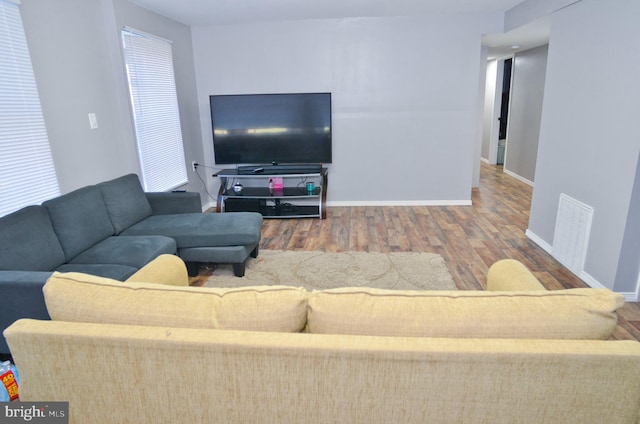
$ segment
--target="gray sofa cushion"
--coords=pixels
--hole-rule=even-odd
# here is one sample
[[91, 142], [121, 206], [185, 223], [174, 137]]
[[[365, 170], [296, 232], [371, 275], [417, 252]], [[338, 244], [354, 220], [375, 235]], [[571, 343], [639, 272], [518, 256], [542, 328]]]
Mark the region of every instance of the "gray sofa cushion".
[[200, 194], [197, 192], [146, 192], [145, 195], [152, 209], [154, 215], [176, 214], [183, 213], [202, 213], [202, 208]]
[[138, 268], [124, 265], [106, 264], [64, 264], [57, 268], [56, 271], [61, 272], [79, 272], [112, 279], [120, 281], [124, 281], [136, 272], [137, 272]]
[[0, 271], [0, 284], [2, 295], [2, 306], [0, 309], [0, 353], [5, 354], [11, 353], [5, 339], [2, 335], [3, 331], [10, 325], [18, 319], [26, 317], [42, 320], [49, 319], [49, 315], [45, 305], [43, 293], [43, 287], [48, 278], [53, 274], [49, 271], [45, 272], [41, 271]]
[[88, 186], [43, 203], [49, 212], [54, 229], [65, 253], [67, 261], [104, 239], [114, 234], [114, 230], [105, 207], [101, 191], [97, 186]]
[[73, 258], [69, 263], [72, 264], [114, 264], [130, 266], [140, 268], [161, 254], [175, 254], [177, 249], [175, 241], [169, 237], [159, 236], [142, 236], [138, 237], [118, 236], [113, 236], [105, 239]]
[[260, 240], [263, 217], [259, 213], [247, 212], [233, 212], [231, 213], [203, 213], [160, 215], [154, 215], [148, 218], [124, 231], [121, 235], [136, 235], [159, 234], [170, 237], [176, 240], [178, 248], [192, 247], [217, 246], [256, 245]]
[[137, 175], [135, 174], [129, 174], [116, 179], [98, 184], [101, 190], [106, 208], [114, 228], [115, 234], [119, 234], [124, 230], [144, 219], [152, 214], [152, 208], [144, 192]]
[[29, 206], [4, 217], [0, 218], [0, 270], [46, 271], [50, 271], [59, 265], [65, 262], [65, 256], [62, 248], [54, 231], [47, 209], [41, 206]]

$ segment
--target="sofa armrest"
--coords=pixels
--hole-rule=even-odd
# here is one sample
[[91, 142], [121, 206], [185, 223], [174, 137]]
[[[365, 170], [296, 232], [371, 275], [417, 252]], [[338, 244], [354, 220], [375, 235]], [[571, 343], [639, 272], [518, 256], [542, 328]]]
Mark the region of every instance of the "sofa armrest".
[[492, 291], [532, 291], [547, 290], [539, 281], [528, 269], [524, 264], [516, 260], [506, 259], [494, 263], [490, 268], [487, 275], [487, 290]]
[[[30, 271], [0, 271], [0, 299], [3, 299], [0, 309], [0, 334], [10, 325], [17, 320], [22, 318], [45, 319], [50, 319], [46, 307], [43, 294], [42, 289], [47, 280], [51, 276], [52, 272]], [[0, 353], [5, 354], [9, 354], [9, 349], [4, 338], [0, 336]]]
[[154, 259], [127, 279], [126, 282], [137, 282], [152, 283], [179, 286], [189, 286], [189, 279], [185, 263], [178, 257], [174, 255], [164, 254]]
[[186, 192], [146, 192], [145, 194], [152, 208], [153, 215], [160, 215], [184, 213], [202, 213], [202, 206], [199, 192]]

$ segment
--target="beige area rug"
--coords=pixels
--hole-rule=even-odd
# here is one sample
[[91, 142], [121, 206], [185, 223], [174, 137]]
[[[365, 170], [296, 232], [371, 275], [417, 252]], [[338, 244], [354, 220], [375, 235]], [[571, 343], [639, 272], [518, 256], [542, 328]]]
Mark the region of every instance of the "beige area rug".
[[199, 284], [208, 287], [238, 287], [250, 285], [285, 285], [302, 286], [309, 290], [345, 287], [371, 287], [387, 289], [418, 290], [455, 290], [456, 287], [442, 257], [432, 253], [381, 253], [353, 252], [331, 253], [325, 252], [260, 250], [258, 258], [250, 258], [247, 263], [245, 277], [234, 277], [231, 265], [220, 265], [215, 268], [209, 278]]

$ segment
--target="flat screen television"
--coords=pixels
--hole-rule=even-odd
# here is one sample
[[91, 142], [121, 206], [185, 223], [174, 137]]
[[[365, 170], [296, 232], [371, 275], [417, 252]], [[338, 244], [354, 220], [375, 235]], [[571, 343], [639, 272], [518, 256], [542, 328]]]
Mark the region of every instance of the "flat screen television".
[[331, 93], [291, 93], [282, 94], [210, 95], [210, 102], [215, 164], [305, 164], [332, 163]]

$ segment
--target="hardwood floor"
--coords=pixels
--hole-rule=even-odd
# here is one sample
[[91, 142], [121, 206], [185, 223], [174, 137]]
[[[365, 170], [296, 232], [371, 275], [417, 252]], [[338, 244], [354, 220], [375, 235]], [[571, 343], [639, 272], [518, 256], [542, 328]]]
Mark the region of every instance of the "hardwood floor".
[[[265, 220], [262, 235], [261, 249], [386, 252], [417, 251], [438, 253], [443, 257], [458, 288], [462, 290], [484, 289], [486, 285], [486, 274], [490, 265], [502, 258], [517, 259], [524, 263], [549, 290], [588, 286], [524, 235], [528, 225], [532, 188], [502, 172], [502, 168], [483, 163], [481, 167], [480, 187], [472, 192], [472, 206], [414, 207], [327, 207], [327, 219], [297, 219]], [[640, 339], [640, 303], [627, 303], [620, 313], [619, 323], [613, 337], [620, 339]]]

